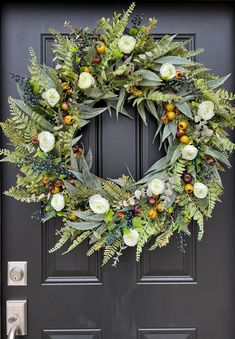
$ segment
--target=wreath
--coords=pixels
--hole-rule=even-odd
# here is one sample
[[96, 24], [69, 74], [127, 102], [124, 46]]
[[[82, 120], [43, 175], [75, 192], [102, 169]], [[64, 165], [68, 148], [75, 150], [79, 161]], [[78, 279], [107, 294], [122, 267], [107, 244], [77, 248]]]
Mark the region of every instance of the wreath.
[[[124, 14], [115, 13], [112, 19], [101, 18], [92, 32], [87, 28], [75, 28], [68, 22], [64, 23], [69, 32], [66, 36], [52, 29], [50, 33], [54, 36], [54, 68], [38, 64], [34, 50], [30, 48], [31, 63], [28, 77], [11, 74], [17, 84], [19, 99], [9, 98], [10, 117], [0, 126], [14, 148], [1, 150], [2, 160], [12, 163], [19, 169], [16, 186], [10, 188], [5, 194], [23, 202], [41, 202], [41, 208], [37, 215], [43, 222], [56, 217], [62, 218], [63, 226], [57, 232], [59, 239], [50, 252], [60, 249], [67, 241], [71, 242], [65, 254], [89, 238], [89, 255], [104, 248], [103, 265], [113, 258], [115, 266], [126, 247], [136, 247], [136, 261], [140, 259], [144, 246], [151, 240], [150, 251], [167, 245], [174, 233], [190, 233], [188, 226], [194, 220], [198, 225], [198, 240], [202, 238], [204, 230], [204, 218], [209, 218], [223, 190], [219, 172], [230, 165], [228, 158], [235, 146], [225, 128], [235, 126], [235, 111], [230, 102], [235, 99], [234, 94], [219, 88], [229, 76], [221, 77], [209, 73], [204, 65], [195, 61], [194, 57], [204, 50], [189, 51], [185, 46], [190, 42], [177, 40], [176, 36], [166, 35], [156, 41], [151, 33], [158, 20], [151, 18], [145, 26], [143, 22], [143, 15], [135, 15], [128, 29], [128, 20], [134, 8], [132, 4]], [[159, 137], [160, 147], [164, 147], [165, 155], [151, 166], [142, 179], [135, 181], [131, 174], [123, 175], [118, 179], [103, 179], [91, 172], [92, 162], [91, 150], [85, 150], [82, 141], [82, 128], [98, 115], [115, 112], [130, 117], [124, 105], [128, 102], [133, 105], [146, 125], [148, 113], [153, 116], [158, 126], [154, 138]]]

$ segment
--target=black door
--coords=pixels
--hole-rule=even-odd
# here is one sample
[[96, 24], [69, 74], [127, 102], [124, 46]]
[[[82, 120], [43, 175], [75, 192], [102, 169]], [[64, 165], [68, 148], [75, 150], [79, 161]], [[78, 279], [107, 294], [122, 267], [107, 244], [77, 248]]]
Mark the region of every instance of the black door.
[[[197, 243], [194, 230], [190, 238], [176, 238], [169, 247], [153, 252], [145, 251], [141, 262], [136, 265], [134, 252], [130, 250], [123, 255], [122, 260], [117, 269], [109, 265], [101, 269], [100, 256], [86, 257], [86, 244], [65, 256], [58, 254], [48, 255], [48, 250], [54, 242], [57, 225], [53, 222], [43, 225], [30, 218], [37, 206], [24, 205], [4, 196], [2, 200], [2, 251], [3, 255], [2, 276], [2, 338], [6, 338], [5, 301], [9, 300], [28, 299], [28, 338], [33, 339], [210, 339], [235, 339], [235, 311], [234, 298], [235, 284], [234, 241], [235, 231], [234, 227], [233, 208], [235, 200], [235, 178], [231, 170], [224, 177], [225, 194], [222, 203], [217, 206], [213, 219], [208, 222], [204, 239], [201, 243]], [[103, 16], [111, 16], [114, 10], [121, 10], [122, 5], [114, 2], [108, 5], [64, 2], [64, 4], [26, 4], [4, 5], [2, 13], [2, 120], [8, 117], [7, 96], [16, 96], [15, 85], [8, 75], [10, 71], [19, 74], [27, 74], [28, 46], [34, 47], [42, 62], [50, 64], [52, 57], [51, 49], [52, 37], [47, 33], [50, 26], [64, 33], [63, 23], [66, 19], [80, 26], [94, 26], [97, 19]], [[197, 3], [143, 2], [136, 7], [139, 13], [145, 12], [146, 18], [156, 15], [160, 22], [156, 31], [158, 37], [165, 33], [180, 33], [178, 39], [192, 37], [192, 47], [205, 47], [207, 51], [198, 58], [216, 73], [224, 75], [235, 71], [234, 62], [234, 11], [231, 3]], [[96, 121], [86, 130], [86, 142], [90, 144], [95, 156], [95, 170], [100, 176], [116, 177], [126, 171], [126, 162], [135, 177], [141, 177], [143, 173], [160, 155], [155, 150], [157, 145], [152, 145], [152, 138], [155, 128], [151, 120], [147, 129], [137, 118], [134, 122], [123, 117], [119, 122], [107, 115]], [[7, 285], [7, 261], [28, 261], [28, 286], [17, 287]], [[2, 187], [3, 191], [13, 183], [16, 170], [6, 163], [2, 171]], [[227, 89], [234, 89], [234, 77], [231, 78]], [[185, 251], [181, 250], [182, 242], [186, 242]]]

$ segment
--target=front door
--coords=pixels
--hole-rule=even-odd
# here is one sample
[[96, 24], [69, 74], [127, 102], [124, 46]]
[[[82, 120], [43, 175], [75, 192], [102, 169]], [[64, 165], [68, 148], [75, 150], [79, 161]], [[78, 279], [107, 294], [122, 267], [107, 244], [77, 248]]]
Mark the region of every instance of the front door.
[[[117, 270], [109, 264], [102, 268], [100, 256], [86, 257], [87, 243], [66, 255], [48, 253], [55, 240], [55, 230], [60, 226], [52, 221], [44, 225], [30, 217], [39, 206], [25, 205], [5, 196], [2, 198], [2, 338], [6, 338], [6, 300], [28, 299], [28, 333], [26, 338], [33, 339], [210, 339], [235, 339], [235, 307], [234, 303], [235, 279], [234, 250], [234, 227], [233, 208], [235, 200], [235, 178], [231, 169], [223, 176], [225, 191], [222, 202], [216, 208], [213, 219], [207, 222], [205, 236], [201, 244], [196, 241], [196, 230], [192, 230], [192, 236], [183, 238], [176, 237], [169, 247], [152, 252], [146, 250], [140, 263], [136, 265], [134, 251], [128, 250], [123, 256]], [[28, 54], [28, 47], [33, 46], [42, 62], [50, 65], [52, 61], [52, 36], [47, 33], [50, 26], [64, 33], [63, 23], [66, 19], [81, 27], [86, 26], [93, 27], [98, 18], [111, 16], [112, 12], [126, 6], [114, 2], [107, 5], [65, 2], [61, 4], [4, 4], [2, 14], [2, 119], [6, 119], [9, 114], [7, 99], [9, 95], [16, 96], [16, 88], [9, 75], [10, 70], [16, 74], [27, 74]], [[234, 59], [234, 11], [231, 3], [207, 3], [147, 2], [143, 1], [137, 7], [137, 13], [145, 13], [145, 19], [154, 15], [159, 19], [156, 38], [165, 33], [179, 33], [178, 39], [192, 38], [191, 47], [205, 47], [206, 51], [197, 58], [219, 75], [235, 74]], [[94, 154], [95, 170], [98, 175], [105, 177], [117, 177], [126, 171], [126, 163], [136, 178], [141, 177], [145, 170], [161, 155], [156, 151], [157, 147], [152, 141], [155, 126], [149, 121], [148, 128], [144, 127], [139, 119], [132, 121], [124, 117], [118, 121], [107, 114], [92, 123], [86, 132], [86, 143], [91, 145]], [[28, 270], [27, 286], [7, 286], [7, 265], [9, 261], [26, 261]], [[2, 191], [12, 185], [15, 179], [16, 170], [6, 163], [2, 170]], [[234, 89], [234, 76], [228, 82], [228, 89]], [[6, 142], [4, 138], [3, 148]]]

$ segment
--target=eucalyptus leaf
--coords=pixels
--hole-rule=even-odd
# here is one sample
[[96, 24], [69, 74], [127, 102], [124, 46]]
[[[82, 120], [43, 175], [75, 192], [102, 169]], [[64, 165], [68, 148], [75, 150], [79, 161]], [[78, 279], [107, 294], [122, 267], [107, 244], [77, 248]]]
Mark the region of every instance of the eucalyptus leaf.
[[222, 162], [229, 167], [231, 167], [231, 165], [229, 161], [225, 155], [219, 151], [211, 149], [212, 148], [207, 148], [205, 152], [205, 154], [209, 155]]
[[101, 224], [93, 233], [90, 238], [89, 243], [90, 245], [94, 243], [101, 238], [102, 234], [106, 231], [107, 227], [105, 224]]
[[192, 119], [193, 118], [192, 115], [190, 107], [188, 103], [186, 102], [175, 102], [175, 106], [184, 114], [188, 117]]
[[64, 185], [67, 190], [68, 191], [70, 195], [72, 195], [76, 194], [77, 190], [77, 189], [74, 185], [70, 184], [67, 180], [63, 180]]
[[152, 81], [156, 81], [161, 83], [162, 81], [155, 73], [149, 70], [142, 70], [142, 69], [137, 71], [133, 74], [142, 75], [143, 79], [146, 80]]
[[70, 154], [70, 159], [71, 165], [71, 169], [75, 171], [78, 171], [78, 163], [75, 155], [74, 154], [73, 150], [71, 147]]
[[74, 146], [82, 137], [82, 135], [80, 135], [72, 139], [72, 146]]
[[172, 137], [173, 135], [173, 139], [175, 139], [176, 134], [177, 130], [177, 124], [175, 122], [171, 121], [172, 122], [168, 122], [170, 123], [168, 124], [171, 131]]
[[165, 56], [160, 58], [155, 61], [156, 62], [161, 64], [168, 63], [176, 65], [192, 65], [193, 63], [193, 62], [185, 58], [176, 56]]
[[94, 214], [93, 212], [89, 211], [78, 211], [76, 210], [71, 213], [75, 214], [78, 218], [85, 220], [86, 221], [94, 221], [99, 222], [100, 220], [100, 222], [104, 220], [105, 214]]
[[89, 147], [88, 151], [85, 158], [86, 158], [86, 160], [89, 170], [91, 169], [93, 160], [93, 157], [91, 148]]
[[163, 157], [157, 161], [148, 169], [146, 173], [152, 172], [153, 171], [155, 172], [159, 172], [163, 170], [167, 167], [168, 163], [166, 156]]
[[141, 103], [137, 105], [137, 110], [140, 115], [140, 116], [142, 119], [145, 125], [147, 125], [146, 116], [145, 107], [144, 102], [141, 102]]
[[139, 86], [146, 87], [151, 87], [156, 88], [160, 86], [161, 84], [162, 83], [158, 81], [148, 80], [141, 80], [143, 81], [139, 82]]
[[66, 224], [69, 226], [76, 229], [84, 231], [85, 230], [95, 229], [96, 228], [101, 225], [101, 222], [91, 221], [77, 222], [73, 222], [68, 220], [67, 219]]
[[209, 80], [207, 83], [208, 88], [213, 89], [215, 89], [221, 86], [231, 75], [231, 73], [227, 75], [218, 79], [214, 80]]
[[152, 115], [158, 120], [160, 120], [158, 116], [157, 110], [154, 102], [155, 101], [149, 100], [147, 98], [146, 103], [147, 108]]
[[119, 93], [119, 96], [116, 108], [116, 113], [118, 117], [118, 114], [123, 107], [125, 102], [126, 96], [126, 91], [124, 87], [122, 88], [121, 89]]
[[171, 129], [169, 125], [170, 124], [166, 124], [164, 127], [162, 136], [161, 141], [162, 144], [167, 137], [168, 139], [168, 137], [171, 133]]

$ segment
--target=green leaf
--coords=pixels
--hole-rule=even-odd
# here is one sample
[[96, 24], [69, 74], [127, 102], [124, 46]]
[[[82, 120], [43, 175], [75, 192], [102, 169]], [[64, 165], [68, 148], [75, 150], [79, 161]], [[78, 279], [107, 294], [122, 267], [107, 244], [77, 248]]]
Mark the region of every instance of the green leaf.
[[140, 218], [136, 217], [135, 216], [132, 220], [132, 224], [134, 228], [138, 228], [137, 229], [142, 227], [143, 223], [143, 222]]
[[76, 210], [71, 213], [75, 214], [78, 218], [85, 220], [86, 221], [93, 221], [100, 222], [104, 220], [105, 215], [103, 214], [94, 214], [93, 212], [89, 211], [78, 211]]
[[72, 195], [76, 193], [77, 190], [75, 186], [69, 183], [68, 181], [64, 180], [63, 181], [64, 185], [68, 192], [68, 193]]
[[159, 172], [163, 170], [167, 167], [168, 163], [166, 156], [163, 157], [156, 162], [148, 169], [146, 173], [153, 172], [151, 171], [158, 172]]
[[178, 145], [174, 151], [170, 159], [170, 164], [172, 165], [181, 157], [182, 153], [180, 147], [180, 145]]
[[139, 82], [139, 86], [146, 87], [151, 87], [156, 88], [160, 86], [162, 84], [158, 81], [142, 80], [143, 81]]
[[231, 167], [231, 165], [227, 157], [222, 153], [216, 150], [215, 150], [208, 148], [207, 148], [205, 152], [205, 154], [209, 155], [222, 162], [229, 167]]
[[158, 120], [159, 120], [158, 114], [157, 111], [155, 104], [152, 100], [148, 100], [147, 98], [146, 103], [147, 108], [152, 115]]
[[156, 81], [160, 83], [162, 80], [153, 72], [149, 70], [142, 70], [142, 69], [137, 71], [133, 74], [141, 75], [144, 80], [152, 81]]
[[122, 87], [119, 93], [119, 96], [116, 108], [116, 113], [118, 116], [119, 111], [120, 113], [123, 108], [125, 102], [126, 96], [126, 91], [124, 87]]
[[144, 102], [141, 102], [141, 103], [137, 105], [137, 110], [141, 117], [145, 125], [147, 125], [146, 116], [145, 107]]
[[193, 63], [193, 62], [185, 58], [177, 56], [167, 56], [160, 58], [156, 60], [156, 62], [161, 64], [168, 63], [176, 65], [192, 65]]
[[96, 228], [101, 225], [101, 222], [91, 221], [77, 222], [73, 222], [68, 220], [66, 221], [67, 225], [68, 225], [73, 228], [84, 231], [84, 230], [88, 230]]
[[105, 223], [111, 222], [113, 218], [114, 213], [110, 208], [109, 211], [105, 214], [104, 219]]
[[162, 144], [166, 138], [171, 134], [171, 129], [169, 125], [170, 124], [166, 124], [164, 127], [162, 136], [161, 141]]
[[177, 130], [177, 124], [176, 123], [172, 121], [173, 122], [171, 122], [168, 124], [171, 131], [172, 136], [173, 134], [173, 140], [175, 138]]
[[176, 107], [184, 114], [187, 116], [192, 119], [192, 115], [190, 107], [188, 103], [186, 102], [175, 102]]
[[213, 89], [215, 89], [222, 85], [226, 80], [230, 77], [231, 73], [225, 76], [215, 80], [211, 80], [207, 82], [207, 84], [208, 88]]

